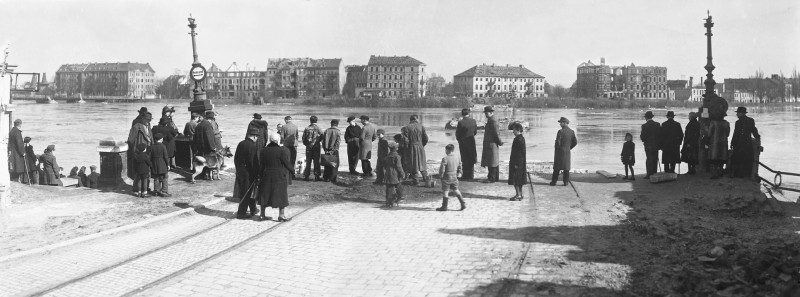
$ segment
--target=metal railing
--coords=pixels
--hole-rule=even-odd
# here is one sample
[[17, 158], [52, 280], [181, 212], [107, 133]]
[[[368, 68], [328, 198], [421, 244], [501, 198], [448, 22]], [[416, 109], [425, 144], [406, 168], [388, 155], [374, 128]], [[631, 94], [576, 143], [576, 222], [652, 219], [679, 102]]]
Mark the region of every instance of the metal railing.
[[796, 173], [779, 171], [771, 169], [771, 168], [760, 162], [759, 161], [759, 165], [763, 167], [769, 171], [776, 174], [775, 175], [772, 182], [764, 178], [759, 175], [759, 177], [762, 181], [776, 189], [784, 190], [789, 191], [800, 192], [800, 189], [788, 188], [782, 186], [782, 175], [796, 176], [800, 177], [800, 174]]

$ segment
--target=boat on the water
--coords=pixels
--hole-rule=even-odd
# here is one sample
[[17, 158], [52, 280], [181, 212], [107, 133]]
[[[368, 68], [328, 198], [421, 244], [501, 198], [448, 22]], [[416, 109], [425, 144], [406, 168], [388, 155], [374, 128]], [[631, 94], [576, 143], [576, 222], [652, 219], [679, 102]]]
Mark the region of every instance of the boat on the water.
[[477, 104], [473, 104], [470, 108], [471, 111], [480, 111], [482, 112], [485, 108], [487, 106], [492, 106], [495, 111], [513, 111], [513, 107], [507, 104], [501, 105], [495, 105]]
[[49, 96], [44, 97], [46, 98], [37, 98], [36, 101], [37, 104], [58, 104], [58, 102], [53, 99]]

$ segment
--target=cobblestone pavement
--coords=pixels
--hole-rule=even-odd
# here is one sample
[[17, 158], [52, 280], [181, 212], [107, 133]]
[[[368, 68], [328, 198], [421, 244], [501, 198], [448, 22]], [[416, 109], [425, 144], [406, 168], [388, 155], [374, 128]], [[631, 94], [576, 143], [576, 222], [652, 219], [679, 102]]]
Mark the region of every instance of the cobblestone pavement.
[[[265, 236], [186, 271], [139, 293], [138, 296], [193, 296], [197, 295], [280, 296], [521, 296], [556, 295], [569, 296], [594, 292], [614, 292], [626, 284], [617, 281], [625, 278], [625, 268], [613, 263], [584, 262], [567, 259], [568, 254], [578, 251], [587, 234], [569, 226], [581, 226], [587, 223], [586, 214], [590, 211], [584, 200], [577, 198], [570, 187], [545, 187], [538, 185], [536, 207], [530, 198], [520, 202], [506, 201], [514, 192], [510, 186], [498, 183], [478, 186], [466, 194], [469, 208], [465, 211], [434, 212], [440, 201], [419, 201], [405, 204], [398, 209], [386, 210], [369, 201], [342, 203], [317, 207]], [[551, 243], [548, 237], [560, 238], [570, 237], [575, 245]], [[570, 229], [560, 233], [559, 228]]]

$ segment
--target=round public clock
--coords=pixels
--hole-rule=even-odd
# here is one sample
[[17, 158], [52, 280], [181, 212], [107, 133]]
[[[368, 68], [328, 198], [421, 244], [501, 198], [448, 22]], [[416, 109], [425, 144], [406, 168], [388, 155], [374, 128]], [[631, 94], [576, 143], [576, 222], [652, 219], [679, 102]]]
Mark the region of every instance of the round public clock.
[[191, 78], [195, 81], [201, 81], [205, 78], [207, 73], [205, 68], [202, 65], [198, 65], [191, 68], [190, 73]]

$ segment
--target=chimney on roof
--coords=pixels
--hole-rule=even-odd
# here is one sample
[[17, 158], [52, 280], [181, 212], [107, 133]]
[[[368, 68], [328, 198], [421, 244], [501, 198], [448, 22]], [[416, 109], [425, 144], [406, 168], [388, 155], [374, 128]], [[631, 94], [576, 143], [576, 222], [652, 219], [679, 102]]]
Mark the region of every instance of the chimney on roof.
[[603, 57], [601, 57], [601, 65], [605, 65], [605, 58]]
[[520, 68], [524, 68], [524, 65], [522, 64], [519, 65]]

